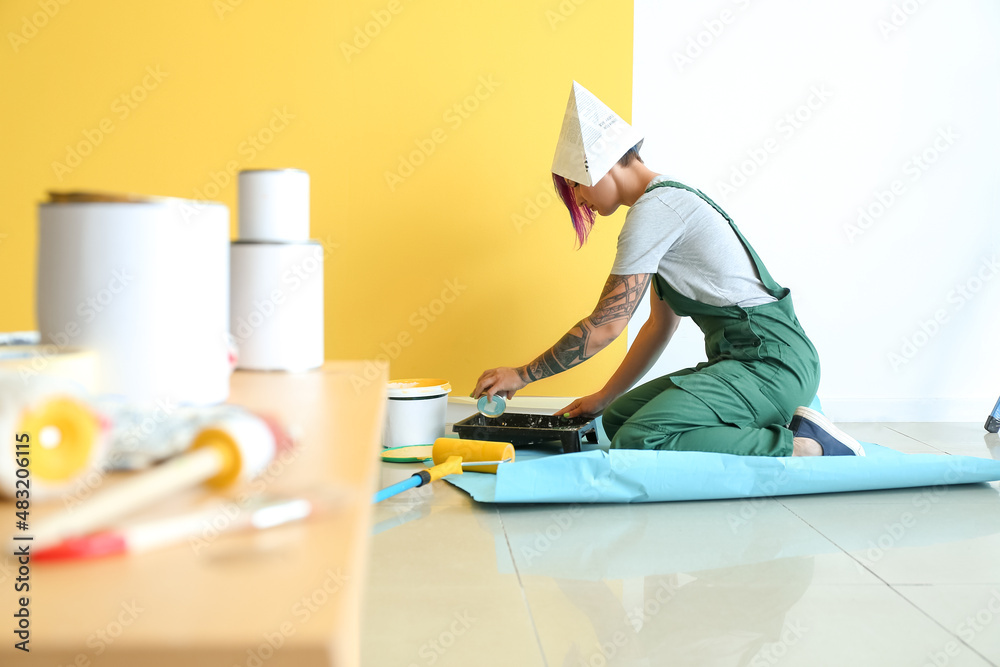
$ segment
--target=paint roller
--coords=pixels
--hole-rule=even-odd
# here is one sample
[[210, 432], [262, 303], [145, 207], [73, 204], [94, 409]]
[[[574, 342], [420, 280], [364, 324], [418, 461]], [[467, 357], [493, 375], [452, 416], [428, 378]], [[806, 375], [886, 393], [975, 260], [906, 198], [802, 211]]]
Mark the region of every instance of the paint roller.
[[39, 500], [55, 497], [73, 482], [96, 467], [103, 458], [107, 447], [107, 422], [86, 402], [84, 389], [72, 381], [56, 377], [44, 376], [23, 377], [12, 373], [0, 373], [0, 455], [0, 496], [24, 498], [29, 491], [32, 499]]
[[41, 549], [58, 544], [64, 540], [79, 537], [105, 527], [123, 516], [199, 484], [222, 488], [241, 480], [251, 479], [261, 473], [276, 456], [293, 448], [293, 439], [279, 423], [268, 417], [247, 412], [234, 412], [199, 430], [186, 452], [147, 471], [139, 473], [83, 502], [72, 512], [62, 512], [36, 521], [33, 527], [35, 548]]
[[[503, 463], [514, 462], [515, 452], [512, 443], [450, 438], [437, 438], [431, 450], [431, 457], [435, 465], [419, 472], [404, 480], [378, 491], [374, 497], [375, 504], [412, 488], [417, 488], [450, 474], [461, 474], [466, 471], [496, 474], [498, 466]], [[426, 453], [427, 445], [421, 445], [422, 453]], [[410, 449], [408, 446], [395, 449]]]

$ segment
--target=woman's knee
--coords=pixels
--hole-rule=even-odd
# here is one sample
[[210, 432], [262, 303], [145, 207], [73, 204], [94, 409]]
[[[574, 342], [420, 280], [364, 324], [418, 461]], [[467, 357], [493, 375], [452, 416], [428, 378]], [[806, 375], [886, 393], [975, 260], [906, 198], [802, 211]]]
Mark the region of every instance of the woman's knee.
[[611, 449], [660, 449], [665, 448], [668, 438], [666, 434], [633, 421], [627, 421], [618, 427], [614, 435], [608, 434], [611, 439]]
[[664, 376], [632, 389], [619, 397], [608, 406], [602, 414], [602, 421], [605, 432], [609, 439], [613, 439], [616, 434], [626, 423], [652, 400], [661, 395], [666, 391], [675, 387], [669, 376]]
[[625, 413], [622, 409], [625, 404], [621, 397], [610, 404], [603, 412], [601, 416], [602, 425], [606, 434], [609, 439], [613, 439], [619, 430], [631, 415]]

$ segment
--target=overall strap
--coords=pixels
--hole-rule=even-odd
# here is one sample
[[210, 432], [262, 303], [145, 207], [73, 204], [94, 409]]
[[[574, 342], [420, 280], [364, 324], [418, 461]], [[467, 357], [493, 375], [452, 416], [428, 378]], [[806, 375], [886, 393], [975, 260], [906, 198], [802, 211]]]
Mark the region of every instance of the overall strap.
[[651, 185], [644, 191], [647, 193], [659, 187], [671, 187], [686, 190], [696, 195], [710, 205], [726, 219], [750, 256], [760, 279], [767, 290], [779, 299], [786, 291], [775, 282], [752, 247], [747, 241], [733, 221], [719, 206], [706, 195], [699, 190], [675, 181], [663, 181]]

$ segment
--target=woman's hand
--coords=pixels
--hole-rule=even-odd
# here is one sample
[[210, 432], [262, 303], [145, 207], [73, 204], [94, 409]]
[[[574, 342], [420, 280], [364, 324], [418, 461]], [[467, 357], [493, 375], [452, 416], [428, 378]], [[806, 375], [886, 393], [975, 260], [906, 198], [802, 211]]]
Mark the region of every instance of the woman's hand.
[[514, 368], [506, 367], [500, 367], [484, 371], [477, 381], [476, 386], [472, 393], [472, 398], [478, 398], [485, 393], [491, 401], [496, 393], [506, 399], [512, 398], [516, 392], [528, 384]]
[[601, 414], [604, 410], [613, 400], [609, 397], [605, 396], [603, 392], [598, 392], [593, 394], [576, 399], [569, 405], [554, 414], [557, 416], [564, 416], [568, 418], [572, 418], [580, 416], [589, 417], [595, 417]]

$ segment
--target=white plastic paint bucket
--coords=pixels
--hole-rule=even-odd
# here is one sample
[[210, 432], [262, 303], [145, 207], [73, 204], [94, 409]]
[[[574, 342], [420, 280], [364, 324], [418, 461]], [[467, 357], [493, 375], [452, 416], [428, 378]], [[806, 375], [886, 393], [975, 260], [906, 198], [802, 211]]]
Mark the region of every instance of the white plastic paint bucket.
[[445, 436], [447, 397], [451, 390], [451, 386], [446, 380], [419, 378], [390, 381], [388, 385], [388, 400], [386, 422], [383, 440], [383, 447], [393, 447], [422, 444], [432, 444], [436, 439]]

